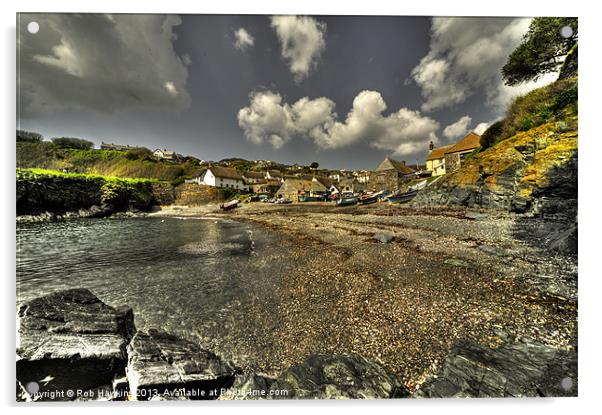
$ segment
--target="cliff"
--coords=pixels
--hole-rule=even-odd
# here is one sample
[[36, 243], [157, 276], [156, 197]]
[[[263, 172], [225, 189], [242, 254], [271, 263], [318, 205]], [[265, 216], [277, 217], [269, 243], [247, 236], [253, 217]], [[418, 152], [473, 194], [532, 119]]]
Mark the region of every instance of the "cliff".
[[[558, 83], [534, 92], [517, 102], [524, 107], [518, 109], [516, 103], [509, 110], [509, 114], [504, 121], [509, 126], [523, 126], [524, 131], [517, 127], [508, 138], [502, 138], [491, 147], [468, 156], [459, 170], [447, 174], [420, 193], [413, 201], [413, 205], [418, 207], [441, 206], [459, 206], [500, 209], [520, 214], [525, 218], [540, 219], [529, 224], [530, 239], [543, 237], [544, 247], [564, 252], [577, 253], [578, 137], [578, 117], [576, 111], [576, 98], [559, 108], [557, 98], [547, 96], [545, 92], [558, 87]], [[563, 98], [576, 86], [576, 80], [565, 81], [566, 88], [557, 94]]]
[[17, 169], [16, 188], [17, 215], [34, 215], [47, 212], [60, 215], [70, 212], [79, 212], [81, 216], [103, 217], [117, 212], [136, 211], [149, 211], [152, 206], [172, 203], [175, 197], [173, 187], [168, 183], [155, 180], [135, 179], [124, 179], [91, 175], [64, 173], [54, 171], [37, 169]]

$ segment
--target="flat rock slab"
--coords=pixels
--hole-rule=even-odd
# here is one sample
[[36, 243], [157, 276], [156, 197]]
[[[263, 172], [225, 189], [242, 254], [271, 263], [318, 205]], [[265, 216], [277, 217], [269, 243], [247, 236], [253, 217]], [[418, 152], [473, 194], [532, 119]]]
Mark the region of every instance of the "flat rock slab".
[[135, 330], [132, 311], [129, 307], [115, 308], [104, 303], [87, 289], [72, 289], [54, 293], [34, 299], [21, 305], [18, 311], [18, 326], [19, 338], [17, 348], [17, 379], [26, 389], [40, 392], [51, 391], [57, 392], [53, 398], [42, 396], [40, 399], [61, 400], [61, 395], [66, 400], [72, 399], [76, 396], [68, 396], [68, 391], [92, 389], [104, 385], [110, 385], [115, 376], [124, 372], [126, 361], [126, 346]]
[[126, 371], [128, 377], [131, 394], [138, 400], [161, 399], [216, 399], [226, 389], [232, 385], [236, 372], [234, 365], [223, 361], [213, 353], [203, 349], [195, 343], [185, 340], [173, 335], [155, 330], [149, 330], [149, 333], [137, 332], [128, 347], [128, 363]]
[[355, 354], [345, 356], [331, 355], [311, 355], [303, 363], [294, 365], [281, 374], [271, 386], [267, 399], [376, 399], [397, 398], [409, 396], [409, 393], [396, 377], [377, 363]]
[[577, 353], [573, 351], [559, 350], [525, 338], [518, 342], [505, 344], [495, 349], [462, 340], [456, 344], [446, 359], [439, 373], [434, 377], [427, 380], [415, 394], [416, 397], [538, 397], [577, 396]]

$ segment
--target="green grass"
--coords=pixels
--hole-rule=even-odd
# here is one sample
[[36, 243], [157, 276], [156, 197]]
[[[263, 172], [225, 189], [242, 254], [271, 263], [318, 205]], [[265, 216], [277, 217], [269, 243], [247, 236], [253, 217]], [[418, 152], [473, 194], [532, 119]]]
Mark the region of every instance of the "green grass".
[[569, 78], [567, 79], [559, 80], [546, 86], [536, 89], [523, 96], [517, 97], [510, 105], [503, 120], [493, 125], [483, 134], [481, 142], [483, 150], [511, 137], [520, 132], [524, 132], [550, 122], [571, 118], [578, 113], [578, 78]]
[[61, 171], [48, 169], [34, 168], [25, 169], [21, 168], [16, 168], [16, 174], [17, 180], [34, 180], [49, 177], [58, 177], [70, 179], [89, 180], [93, 181], [97, 180], [101, 180], [108, 183], [124, 185], [135, 185], [143, 183], [158, 183], [163, 182], [157, 179], [125, 178], [112, 176], [106, 176], [94, 174], [82, 173], [65, 173]]
[[160, 160], [156, 160], [151, 157], [136, 157], [128, 152], [94, 149], [89, 150], [60, 148], [49, 142], [16, 142], [16, 159], [18, 168], [39, 168], [59, 171], [66, 170], [70, 172], [90, 174], [111, 177], [155, 179], [174, 182], [188, 178], [200, 172], [201, 168], [198, 164], [191, 160], [183, 163], [176, 163]]

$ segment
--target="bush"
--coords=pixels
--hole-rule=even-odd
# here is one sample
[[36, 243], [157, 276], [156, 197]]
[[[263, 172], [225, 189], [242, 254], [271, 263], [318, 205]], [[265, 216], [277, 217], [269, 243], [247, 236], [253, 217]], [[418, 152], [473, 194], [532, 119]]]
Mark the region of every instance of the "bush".
[[129, 160], [145, 160], [154, 161], [153, 153], [150, 149], [143, 147], [137, 147], [130, 149], [125, 153], [125, 157]]
[[43, 140], [43, 136], [39, 133], [21, 130], [17, 130], [16, 133], [16, 141], [19, 142], [19, 141], [24, 142], [40, 142]]
[[488, 148], [494, 145], [498, 137], [500, 137], [503, 132], [504, 120], [499, 120], [489, 126], [481, 136], [480, 140], [480, 144], [483, 150]]
[[88, 150], [93, 148], [94, 144], [93, 142], [84, 139], [69, 137], [55, 137], [57, 138], [52, 138], [52, 142], [59, 148], [67, 148]]
[[481, 145], [483, 149], [491, 146], [514, 135], [519, 132], [526, 131], [546, 123], [565, 118], [566, 116], [577, 112], [578, 88], [576, 77], [560, 80], [546, 86], [536, 89], [523, 96], [518, 97], [512, 102], [507, 111], [504, 120], [494, 124], [486, 130], [481, 138]]

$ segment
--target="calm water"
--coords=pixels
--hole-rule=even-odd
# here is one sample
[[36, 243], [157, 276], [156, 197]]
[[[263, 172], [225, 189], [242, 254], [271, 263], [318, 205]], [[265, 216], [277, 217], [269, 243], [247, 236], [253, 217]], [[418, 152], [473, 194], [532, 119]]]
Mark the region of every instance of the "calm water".
[[279, 300], [275, 297], [281, 277], [287, 270], [286, 254], [278, 237], [247, 224], [209, 219], [186, 219], [166, 218], [120, 219], [108, 218], [17, 225], [17, 302], [65, 288], [83, 287], [88, 288], [101, 299], [111, 305], [127, 304], [134, 309], [138, 329], [159, 328], [196, 340], [229, 358], [240, 360], [254, 346], [246, 340], [246, 332], [256, 332], [252, 322], [245, 318], [248, 307], [262, 305], [268, 308]]

